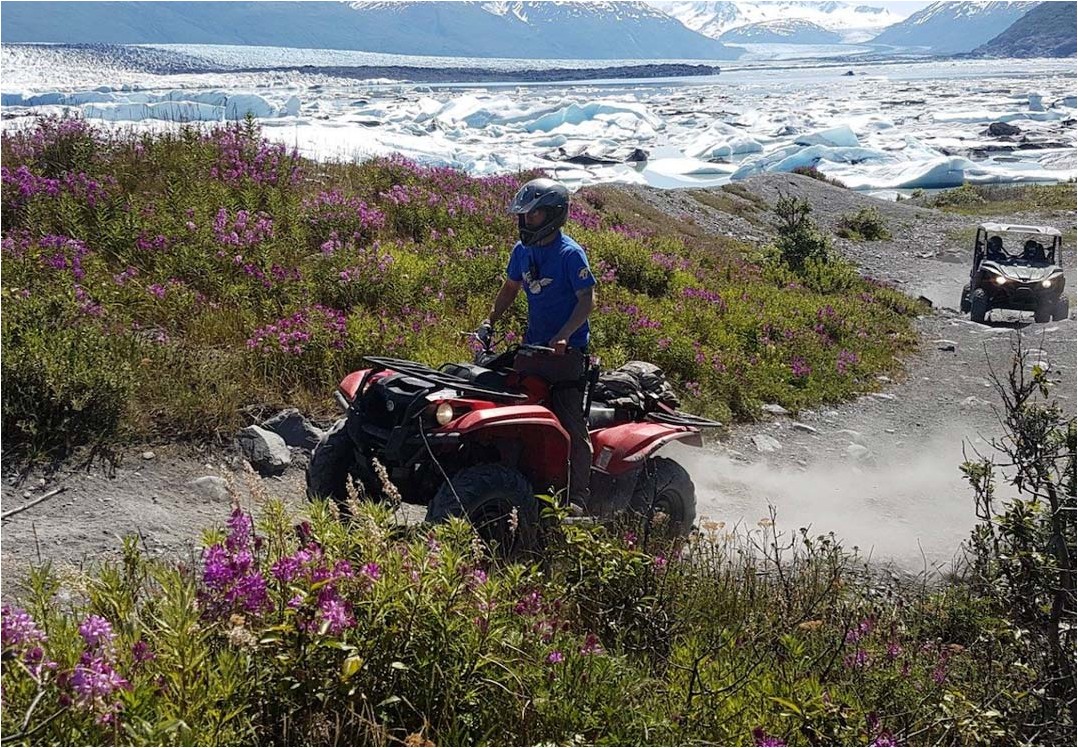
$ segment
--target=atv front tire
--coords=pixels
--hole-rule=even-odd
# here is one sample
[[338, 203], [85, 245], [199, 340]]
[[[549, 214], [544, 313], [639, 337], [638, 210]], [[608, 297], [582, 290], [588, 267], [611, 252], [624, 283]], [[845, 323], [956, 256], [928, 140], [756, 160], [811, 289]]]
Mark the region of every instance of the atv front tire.
[[1047, 303], [1041, 303], [1034, 309], [1034, 321], [1037, 323], [1046, 323], [1051, 320], [1054, 309], [1054, 305], [1050, 305]]
[[963, 288], [960, 303], [960, 311], [964, 314], [970, 312], [971, 308], [970, 293], [971, 295], [971, 287], [968, 282]]
[[354, 449], [350, 438], [345, 428], [346, 418], [341, 418], [329, 429], [315, 447], [309, 461], [306, 473], [306, 493], [309, 500], [324, 498], [333, 499], [342, 510], [347, 505], [347, 483], [350, 469], [354, 460]]
[[482, 464], [463, 469], [441, 486], [428, 507], [426, 521], [433, 523], [445, 522], [452, 517], [466, 517], [483, 540], [499, 555], [505, 558], [513, 558], [538, 550], [540, 517], [539, 504], [528, 481], [519, 471], [500, 464]]
[[649, 458], [635, 489], [629, 505], [630, 511], [643, 516], [649, 523], [660, 513], [665, 516], [658, 530], [669, 537], [687, 536], [692, 529], [696, 514], [695, 485], [685, 468], [672, 459], [661, 457]]
[[970, 312], [971, 320], [980, 324], [984, 324], [989, 308], [987, 293], [982, 289], [976, 289], [972, 294], [970, 300]]

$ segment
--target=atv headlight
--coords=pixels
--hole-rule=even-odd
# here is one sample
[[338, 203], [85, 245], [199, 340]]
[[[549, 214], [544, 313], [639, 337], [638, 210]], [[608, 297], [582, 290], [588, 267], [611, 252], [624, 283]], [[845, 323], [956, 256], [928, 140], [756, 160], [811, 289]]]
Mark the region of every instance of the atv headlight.
[[453, 420], [454, 413], [451, 404], [447, 402], [441, 402], [436, 407], [434, 413], [435, 420], [439, 426], [444, 426]]
[[1053, 280], [1043, 280], [1041, 284], [1043, 287], [1048, 288], [1053, 284]]
[[1006, 283], [1007, 282], [1007, 278], [1005, 276], [1001, 275], [997, 275], [995, 278], [995, 282], [1000, 285], [1002, 285]]

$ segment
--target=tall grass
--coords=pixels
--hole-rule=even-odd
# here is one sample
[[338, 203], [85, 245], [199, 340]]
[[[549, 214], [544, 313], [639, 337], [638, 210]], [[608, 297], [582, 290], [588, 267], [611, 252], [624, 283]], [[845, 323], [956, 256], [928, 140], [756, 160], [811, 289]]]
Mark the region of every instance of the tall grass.
[[[40, 454], [121, 436], [202, 439], [228, 435], [243, 422], [243, 406], [294, 404], [311, 411], [329, 407], [332, 384], [368, 354], [388, 354], [435, 363], [470, 357], [455, 334], [483, 318], [504, 271], [515, 229], [505, 207], [526, 174], [479, 178], [394, 157], [357, 163], [312, 163], [264, 139], [253, 122], [205, 130], [191, 128], [155, 135], [105, 133], [77, 119], [41, 119], [33, 129], [3, 135], [3, 422], [6, 448]], [[598, 308], [593, 317], [594, 349], [610, 367], [631, 359], [650, 359], [666, 370], [694, 410], [721, 418], [753, 418], [761, 401], [776, 401], [794, 409], [850, 396], [897, 367], [897, 356], [914, 344], [908, 321], [913, 310], [906, 298], [833, 262], [809, 279], [749, 247], [712, 237], [623, 195], [593, 191], [577, 197], [567, 230], [586, 247], [600, 284]], [[519, 335], [525, 322], [523, 299], [508, 317], [509, 330]]]

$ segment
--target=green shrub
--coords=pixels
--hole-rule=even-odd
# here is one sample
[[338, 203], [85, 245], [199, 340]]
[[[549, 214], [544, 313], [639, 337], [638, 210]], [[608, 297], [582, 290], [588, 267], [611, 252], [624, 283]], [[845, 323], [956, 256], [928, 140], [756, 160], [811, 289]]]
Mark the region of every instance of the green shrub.
[[933, 197], [931, 203], [933, 207], [942, 208], [969, 208], [984, 204], [986, 201], [975, 186], [969, 183], [965, 183], [960, 187], [941, 192]]
[[811, 207], [807, 200], [787, 196], [779, 198], [773, 210], [778, 220], [778, 236], [776, 244], [781, 260], [790, 268], [796, 272], [802, 271], [809, 260], [826, 262], [830, 255], [830, 244], [810, 217]]
[[800, 166], [792, 169], [792, 173], [812, 178], [840, 188], [844, 188], [847, 186], [838, 179], [829, 177], [819, 170], [814, 166]]
[[[62, 583], [48, 566], [31, 573], [24, 597], [3, 609], [4, 740], [13, 744], [414, 744], [743, 744], [782, 741], [792, 744], [976, 743], [1021, 740], [1021, 730], [997, 716], [1001, 690], [1022, 707], [1032, 702], [1022, 669], [981, 655], [1000, 644], [983, 609], [960, 587], [893, 586], [881, 597], [878, 578], [828, 536], [776, 534], [772, 517], [736, 534], [704, 517], [700, 532], [677, 549], [647, 538], [644, 528], [560, 526], [541, 565], [498, 565], [463, 523], [401, 530], [386, 507], [357, 504], [347, 526], [324, 504], [313, 504], [307, 517], [290, 516], [279, 502], [264, 499], [258, 524], [237, 507], [223, 530], [207, 531], [197, 563], [181, 566], [145, 557], [136, 538], [125, 542], [122, 560], [66, 579], [77, 592], [66, 605], [55, 604]], [[980, 636], [955, 639], [940, 622], [970, 618]]]
[[858, 241], [868, 241], [887, 240], [891, 238], [891, 233], [878, 209], [874, 207], [860, 208], [856, 213], [843, 215], [839, 220], [836, 234], [841, 237]]
[[[471, 357], [456, 335], [486, 315], [517, 231], [504, 209], [525, 175], [474, 178], [452, 169], [424, 167], [397, 157], [359, 163], [310, 163], [263, 139], [254, 122], [209, 129], [187, 127], [169, 133], [104, 136], [83, 124], [63, 128], [46, 119], [39, 130], [3, 134], [4, 293], [14, 311], [4, 316], [5, 351], [29, 382], [37, 371], [53, 371], [59, 345], [96, 398], [129, 396], [125, 406], [105, 408], [106, 425], [64, 415], [69, 444], [123, 431], [136, 437], [207, 438], [241, 426], [244, 405], [304, 405], [316, 416], [332, 414], [332, 385], [364, 355], [391, 355], [435, 364]], [[777, 269], [756, 248], [712, 234], [682, 216], [671, 216], [625, 190], [606, 187], [586, 189], [574, 201], [567, 231], [586, 246], [599, 284], [599, 307], [592, 317], [593, 349], [610, 368], [631, 359], [652, 359], [670, 373], [689, 407], [720, 418], [753, 418], [762, 399], [797, 408], [850, 396], [896, 365], [894, 351], [915, 344], [901, 296], [825, 263], [826, 241], [810, 223], [795, 221], [782, 245], [798, 275]], [[35, 341], [31, 330], [69, 322], [82, 335], [108, 337], [107, 355], [89, 354], [89, 343]], [[41, 383], [5, 389], [5, 408], [30, 424]], [[835, 310], [845, 321], [822, 339], [814, 330], [824, 309]], [[526, 316], [522, 297], [507, 316], [508, 333], [521, 334]], [[762, 203], [750, 193], [732, 188], [720, 194], [748, 210]], [[18, 427], [4, 442], [14, 452], [29, 446], [31, 431]], [[22, 296], [63, 313], [22, 314]], [[794, 377], [791, 363], [803, 360], [812, 374]], [[841, 352], [860, 361], [857, 367], [838, 366]], [[44, 176], [42, 162], [62, 171], [55, 177]]]

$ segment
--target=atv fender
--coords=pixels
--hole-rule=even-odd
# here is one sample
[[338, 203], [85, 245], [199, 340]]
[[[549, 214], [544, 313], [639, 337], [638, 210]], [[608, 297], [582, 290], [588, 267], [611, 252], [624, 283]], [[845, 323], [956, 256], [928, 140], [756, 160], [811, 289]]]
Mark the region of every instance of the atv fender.
[[519, 469], [532, 480], [536, 487], [554, 486], [560, 490], [566, 483], [566, 468], [568, 461], [570, 437], [554, 414], [546, 408], [534, 405], [516, 405], [485, 408], [471, 411], [444, 427], [444, 431], [460, 434], [462, 438], [489, 441], [496, 446], [521, 444]]
[[693, 446], [703, 446], [700, 430], [687, 427], [645, 422], [633, 422], [596, 431], [591, 434], [594, 453], [593, 470], [611, 475], [618, 475], [640, 467], [641, 461], [653, 454], [660, 448], [671, 441], [683, 441]]
[[369, 369], [361, 369], [353, 372], [344, 377], [338, 386], [338, 392], [345, 400], [349, 404], [353, 401], [358, 390], [364, 379], [371, 370]]

